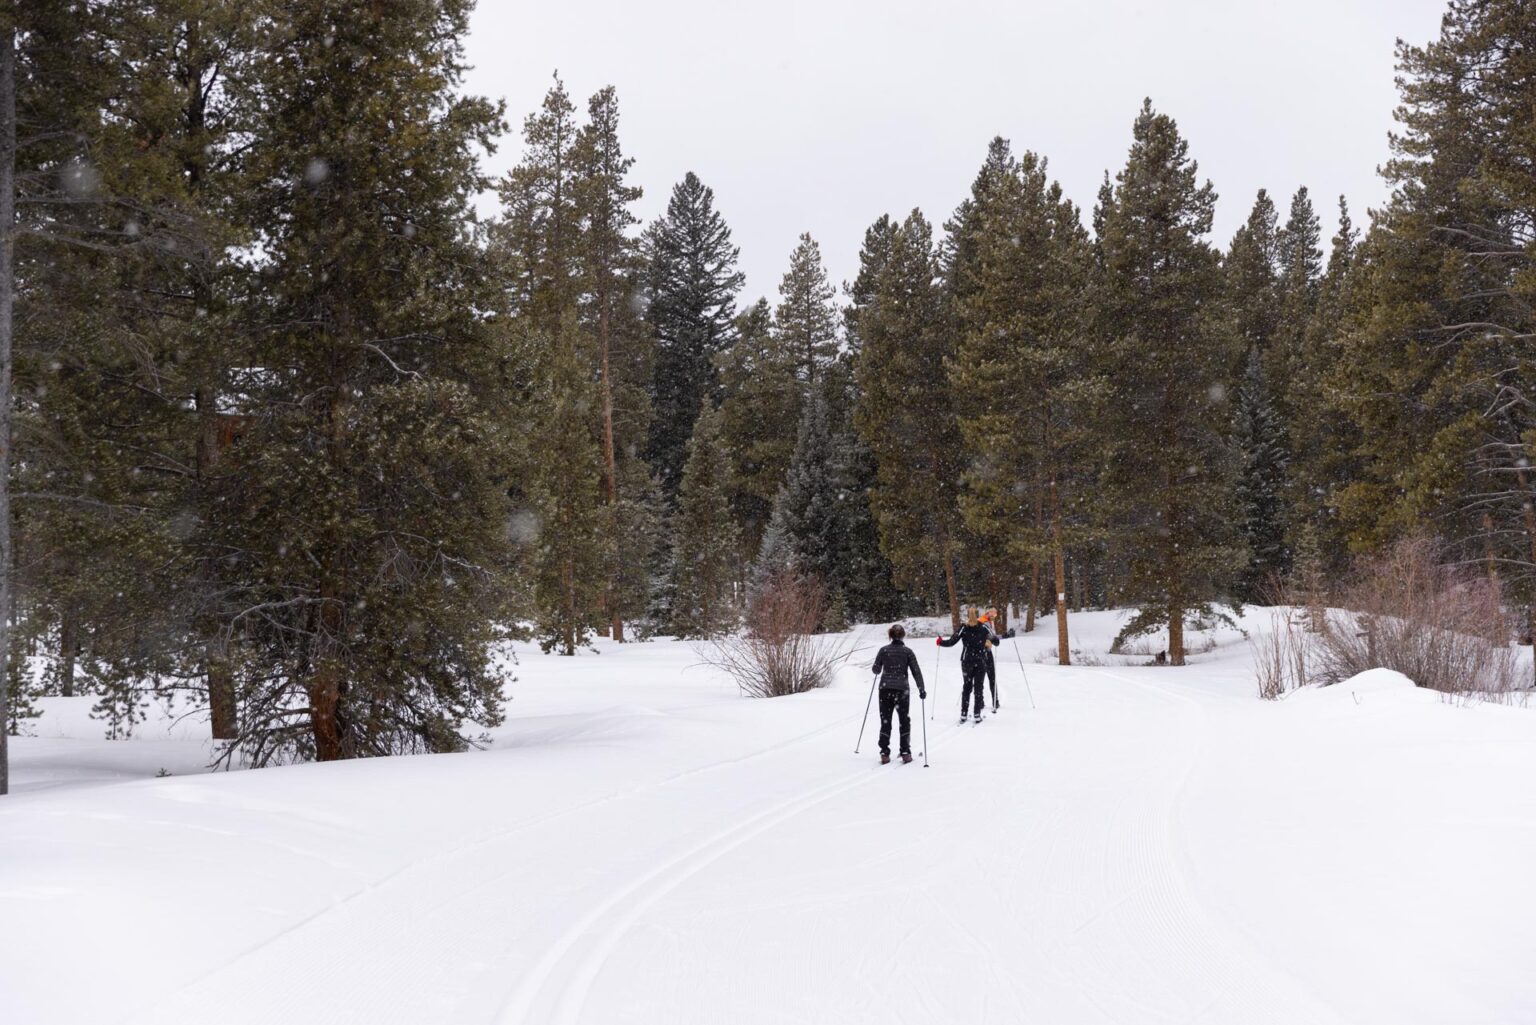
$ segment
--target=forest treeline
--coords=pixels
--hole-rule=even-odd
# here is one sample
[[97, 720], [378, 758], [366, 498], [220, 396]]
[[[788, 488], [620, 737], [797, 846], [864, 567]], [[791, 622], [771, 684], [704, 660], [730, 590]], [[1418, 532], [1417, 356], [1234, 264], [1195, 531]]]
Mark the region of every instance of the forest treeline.
[[[496, 642], [520, 634], [569, 655], [596, 637], [707, 636], [735, 627], [754, 589], [786, 566], [821, 583], [828, 627], [984, 602], [1051, 614], [1069, 658], [1068, 608], [1137, 606], [1129, 631], [1167, 627], [1171, 663], [1184, 662], [1183, 625], [1298, 575], [1323, 580], [1398, 537], [1429, 531], [1501, 581], [1512, 608], [1532, 604], [1536, 231], [1536, 24], [1523, 0], [1453, 1], [1437, 42], [1399, 47], [1401, 102], [1386, 204], [1358, 231], [1344, 202], [1261, 192], [1228, 245], [1210, 238], [1217, 196], [1173, 118], [1149, 103], [1127, 114], [1128, 150], [1085, 212], [1052, 180], [1046, 155], [994, 138], [965, 199], [938, 224], [919, 209], [880, 217], [865, 232], [856, 278], [835, 286], [809, 233], [790, 252], [776, 302], [747, 296], [724, 209], [755, 197], [720, 197], [692, 173], [674, 186], [661, 217], [642, 225], [614, 87], [579, 102], [558, 79], [522, 127], [519, 163], [494, 181], [482, 161], [510, 132], [502, 103], [461, 93], [468, 0], [36, 0], [14, 7], [2, 59], [14, 85], [13, 272], [1, 283], [14, 310], [8, 679], [13, 730], [37, 693], [93, 693], [111, 729], [129, 729], [147, 698], [179, 693], [206, 707], [230, 757], [250, 763], [452, 749], [503, 715]], [[474, 200], [494, 189], [499, 212], [479, 219]]]

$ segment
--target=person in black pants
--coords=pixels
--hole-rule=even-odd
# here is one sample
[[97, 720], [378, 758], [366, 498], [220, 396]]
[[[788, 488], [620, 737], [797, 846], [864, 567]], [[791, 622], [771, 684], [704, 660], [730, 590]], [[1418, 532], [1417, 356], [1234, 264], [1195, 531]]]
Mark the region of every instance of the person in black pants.
[[986, 673], [992, 699], [992, 711], [995, 715], [1000, 707], [998, 695], [996, 669], [993, 648], [1002, 638], [997, 637], [995, 623], [998, 616], [996, 609], [989, 607], [981, 616], [981, 622], [993, 631], [993, 636], [985, 651]]
[[910, 746], [911, 723], [909, 707], [910, 697], [908, 674], [915, 680], [920, 698], [925, 700], [926, 694], [923, 679], [915, 653], [904, 645], [904, 627], [898, 623], [889, 628], [890, 643], [879, 650], [873, 664], [873, 672], [880, 675], [879, 704], [881, 723], [879, 742], [882, 765], [890, 762], [890, 743], [893, 713], [898, 713], [900, 724], [900, 758], [904, 764], [912, 761]]
[[[984, 703], [984, 683], [989, 645], [995, 640], [1001, 640], [991, 629], [980, 621], [979, 611], [974, 606], [968, 610], [967, 623], [947, 639], [940, 637], [935, 639], [939, 646], [949, 647], [959, 643], [963, 646], [961, 664], [963, 681], [961, 715], [961, 723], [967, 721], [971, 704], [971, 697], [974, 692], [974, 714], [976, 722], [981, 722]], [[1011, 629], [1006, 636], [1011, 637], [1015, 634]]]

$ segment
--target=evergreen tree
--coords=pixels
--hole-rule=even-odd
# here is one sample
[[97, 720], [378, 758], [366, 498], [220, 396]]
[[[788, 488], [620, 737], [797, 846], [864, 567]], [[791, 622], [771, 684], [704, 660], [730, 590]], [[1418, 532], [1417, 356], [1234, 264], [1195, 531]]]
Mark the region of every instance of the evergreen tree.
[[1289, 456], [1283, 424], [1275, 407], [1257, 350], [1250, 352], [1243, 380], [1237, 392], [1234, 438], [1243, 460], [1237, 484], [1237, 499], [1240, 510], [1241, 533], [1248, 552], [1248, 563], [1239, 580], [1237, 596], [1243, 602], [1263, 603], [1270, 595], [1269, 587], [1289, 572], [1293, 556], [1286, 537], [1289, 524], [1287, 501]]
[[[493, 248], [503, 263], [513, 311], [530, 320], [533, 330], [548, 338], [558, 334], [569, 311], [575, 308], [582, 278], [582, 236], [577, 205], [578, 157], [576, 149], [579, 134], [574, 105], [557, 74], [538, 111], [523, 122], [524, 154], [519, 164], [496, 185], [504, 215], [492, 230]], [[623, 219], [624, 200], [612, 191], [621, 187], [610, 178], [598, 190], [607, 192], [606, 200], [617, 205], [608, 212], [615, 222]], [[627, 167], [620, 163], [608, 169], [621, 179]], [[588, 145], [588, 161], [599, 159]]]
[[1087, 429], [1103, 388], [1094, 376], [1082, 308], [1088, 284], [1089, 244], [1076, 207], [1063, 197], [1059, 184], [1048, 182], [1045, 161], [1028, 152], [991, 184], [987, 206], [967, 245], [974, 259], [958, 319], [968, 326], [949, 371], [961, 430], [974, 462], [967, 468], [961, 506], [972, 533], [1009, 554], [1012, 568], [1048, 562], [1054, 571], [1059, 662], [1069, 665], [1065, 563], [1068, 546], [1081, 541], [1088, 524], [1073, 514], [1077, 494], [1086, 490], [1093, 438]]
[[1384, 169], [1393, 197], [1357, 250], [1348, 284], [1348, 307], [1335, 340], [1339, 356], [1327, 390], [1356, 439], [1353, 479], [1333, 491], [1343, 533], [1354, 550], [1368, 549], [1425, 524], [1464, 544], [1466, 557], [1504, 559], [1503, 582], [1520, 601], [1531, 601], [1536, 554], [1536, 486], [1529, 469], [1536, 426], [1528, 399], [1536, 377], [1529, 340], [1536, 331], [1531, 270], [1536, 258], [1530, 227], [1536, 220], [1536, 188], [1529, 175], [1536, 144], [1526, 127], [1536, 92], [1528, 55], [1536, 51], [1536, 24], [1521, 0], [1452, 1], [1437, 41], [1422, 47], [1399, 44], [1400, 133], [1393, 137], [1394, 158]]
[[740, 251], [730, 243], [730, 230], [714, 207], [713, 192], [690, 171], [674, 188], [665, 214], [648, 229], [643, 240], [647, 266], [648, 320], [657, 343], [652, 391], [654, 414], [646, 454], [670, 499], [677, 495], [695, 419], [706, 396], [713, 400], [717, 387], [716, 356], [731, 345], [735, 299], [744, 277], [735, 267]]
[[[639, 443], [639, 437], [618, 437], [616, 428], [635, 424], [636, 416], [615, 415], [616, 403], [643, 407], [638, 419], [645, 419], [646, 394], [617, 375], [649, 361], [624, 354], [639, 347], [643, 337], [631, 312], [637, 289], [638, 252], [627, 230], [638, 221], [628, 207], [641, 197], [641, 189], [627, 185], [625, 180], [634, 160], [623, 155], [618, 136], [618, 104], [615, 90], [610, 85], [594, 95], [588, 105], [589, 121], [577, 134], [572, 155], [576, 170], [573, 205], [581, 231], [579, 266], [588, 333], [594, 338], [601, 417], [603, 502], [613, 508], [621, 502], [618, 462], [625, 441], [631, 450]], [[649, 597], [624, 588], [630, 602], [621, 602], [617, 580], [629, 558], [617, 514], [607, 517], [617, 533], [606, 544], [612, 556], [603, 602], [609, 618], [609, 635], [622, 643], [625, 617], [645, 611]]]
[[[982, 241], [986, 226], [998, 220], [1000, 194], [1018, 177], [1019, 165], [1007, 140], [995, 136], [967, 197], [957, 208], [945, 226], [948, 231], [939, 256], [944, 283], [946, 331], [959, 341], [984, 329], [987, 311], [975, 300], [988, 270], [983, 264]], [[1017, 561], [1022, 556], [1013, 549], [1011, 528], [1021, 525], [1010, 517], [982, 513], [979, 505], [972, 504], [962, 523], [965, 533], [960, 547], [966, 555], [961, 564], [963, 587], [970, 593], [983, 593], [993, 597], [987, 600], [1004, 600], [1026, 567]], [[958, 411], [978, 408], [978, 399], [965, 391], [974, 381], [955, 378], [951, 365], [951, 387], [957, 390], [953, 400]], [[1040, 569], [1038, 561], [1031, 566], [1028, 629], [1032, 629]], [[990, 475], [994, 468], [988, 464], [963, 467], [973, 482]], [[1041, 531], [1045, 507], [1037, 501], [1034, 515], [1027, 522], [1030, 529]], [[968, 445], [975, 439], [973, 434], [966, 438]]]
[[1136, 120], [1130, 156], [1098, 212], [1102, 274], [1097, 291], [1095, 328], [1114, 367], [1113, 394], [1100, 430], [1113, 442], [1105, 468], [1104, 506], [1112, 514], [1129, 574], [1129, 591], [1143, 604], [1128, 633], [1167, 623], [1170, 664], [1184, 664], [1183, 628], [1187, 614], [1209, 611], [1241, 564], [1242, 548], [1231, 527], [1236, 461], [1226, 437], [1231, 415], [1225, 397], [1228, 375], [1235, 361], [1227, 335], [1209, 312], [1221, 289], [1218, 257], [1204, 239], [1210, 230], [1216, 193], [1197, 179], [1197, 168], [1172, 118], [1155, 112], [1148, 100]]
[[1339, 197], [1339, 228], [1332, 241], [1328, 265], [1319, 285], [1317, 302], [1305, 329], [1301, 359], [1295, 365], [1288, 387], [1292, 408], [1289, 427], [1292, 448], [1291, 501], [1293, 524], [1290, 533], [1298, 553], [1304, 536], [1317, 555], [1314, 565], [1335, 572], [1346, 571], [1350, 552], [1335, 512], [1334, 498], [1357, 474], [1361, 448], [1356, 433], [1332, 383], [1341, 372], [1341, 329], [1351, 305], [1350, 286], [1358, 237], [1352, 223], [1345, 198]]
[[696, 426], [688, 447], [688, 458], [680, 487], [673, 531], [673, 561], [672, 572], [674, 632], [683, 637], [711, 637], [728, 629], [738, 620], [735, 590], [740, 544], [730, 506], [730, 465], [722, 444], [721, 413], [706, 401], [696, 419]]
[[829, 595], [840, 591], [848, 553], [845, 525], [841, 518], [844, 482], [839, 479], [840, 462], [837, 457], [826, 401], [819, 392], [813, 392], [805, 404], [799, 425], [797, 441], [784, 488], [780, 491], [775, 508], [775, 519], [781, 519], [796, 568], [819, 579]]
[[793, 355], [797, 376], [807, 392], [814, 387], [837, 352], [837, 330], [838, 316], [834, 302], [836, 292], [828, 282], [822, 262], [819, 245], [807, 233], [801, 235], [790, 259], [790, 265], [780, 284], [781, 301], [775, 311], [774, 326], [781, 347]]
[[915, 210], [896, 232], [888, 259], [878, 274], [875, 296], [859, 317], [863, 347], [854, 370], [860, 396], [854, 418], [860, 435], [876, 460], [877, 480], [871, 499], [883, 551], [891, 562], [897, 585], [910, 594], [929, 595], [942, 580], [953, 620], [959, 625], [959, 599], [954, 560], [960, 527], [957, 499], [961, 470], [961, 440], [945, 377], [945, 364], [954, 351], [954, 341], [945, 329], [944, 306], [930, 224]]
[[1307, 188], [1302, 186], [1293, 198], [1288, 219], [1278, 238], [1278, 275], [1276, 286], [1278, 294], [1279, 318], [1265, 370], [1276, 399], [1277, 411], [1287, 423], [1297, 414], [1289, 389], [1299, 374], [1305, 373], [1306, 333], [1317, 304], [1322, 271], [1321, 232], [1320, 222], [1312, 206]]
[[587, 643], [592, 623], [598, 618], [602, 600], [616, 583], [605, 573], [612, 560], [608, 548], [615, 536], [612, 521], [620, 507], [601, 503], [599, 484], [602, 478], [603, 454], [592, 433], [592, 414], [598, 406], [597, 388], [579, 356], [573, 326], [568, 319], [566, 331], [546, 349], [548, 365], [540, 374], [545, 389], [538, 399], [542, 412], [536, 435], [533, 487], [538, 527], [535, 590], [537, 618], [542, 648], [570, 656]]
[[1278, 272], [1281, 244], [1276, 208], [1265, 190], [1261, 189], [1246, 223], [1236, 232], [1223, 265], [1224, 304], [1238, 342], [1236, 350], [1244, 360], [1251, 351], [1269, 364], [1282, 315]]
[[866, 231], [860, 254], [859, 270], [852, 284], [845, 288], [850, 304], [843, 309], [845, 346], [851, 357], [856, 358], [862, 346], [858, 324], [860, 315], [874, 297], [879, 272], [889, 257], [897, 226], [888, 214], [882, 214]]
[[258, 185], [249, 196], [259, 255], [260, 346], [241, 388], [245, 435], [227, 454], [215, 497], [231, 512], [215, 538], [229, 555], [249, 690], [241, 728], [243, 753], [259, 764], [275, 757], [335, 758], [463, 747], [461, 724], [500, 721], [500, 687], [490, 657], [505, 610], [501, 589], [506, 499], [505, 395], [499, 390], [501, 354], [481, 312], [496, 309], [498, 293], [472, 246], [471, 198], [487, 186], [476, 159], [503, 127], [496, 106], [458, 93], [469, 4], [453, 0], [431, 5], [385, 0], [362, 11], [300, 6], [277, 11], [259, 71], [265, 99], [251, 160]]
[[795, 446], [800, 406], [800, 386], [796, 379], [794, 354], [784, 346], [782, 337], [772, 330], [770, 309], [766, 300], [760, 300], [738, 316], [733, 345], [719, 358], [719, 371], [724, 397], [721, 407], [723, 441], [733, 460], [733, 505], [744, 543], [743, 558], [748, 561], [756, 552], [773, 509], [774, 499], [784, 482]]
[[[1278, 230], [1276, 209], [1265, 191], [1261, 189], [1247, 223], [1237, 232], [1223, 265], [1223, 303], [1233, 340], [1233, 351], [1243, 354], [1233, 426], [1233, 439], [1242, 460], [1236, 498], [1241, 512], [1241, 535], [1248, 545], [1247, 564], [1238, 582], [1237, 599], [1247, 602], [1261, 602], [1271, 584], [1289, 569], [1290, 557], [1286, 540], [1289, 451], [1285, 421], [1271, 385], [1271, 367], [1282, 373], [1297, 360], [1288, 347], [1299, 333], [1287, 320], [1287, 283], [1302, 255], [1292, 252], [1300, 243], [1294, 233], [1306, 195], [1303, 189], [1292, 207], [1292, 224], [1284, 231]], [[1308, 315], [1302, 311], [1301, 329]]]

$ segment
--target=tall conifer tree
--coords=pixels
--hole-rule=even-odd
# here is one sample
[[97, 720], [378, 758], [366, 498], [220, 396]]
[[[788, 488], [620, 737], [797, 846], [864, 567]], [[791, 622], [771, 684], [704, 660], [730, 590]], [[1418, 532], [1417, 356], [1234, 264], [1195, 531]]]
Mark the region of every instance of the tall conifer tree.
[[860, 394], [854, 420], [877, 465], [877, 482], [871, 498], [883, 550], [893, 567], [897, 584], [910, 594], [927, 595], [942, 586], [954, 623], [959, 624], [959, 598], [955, 559], [961, 526], [957, 501], [961, 462], [961, 440], [945, 375], [946, 360], [954, 353], [955, 340], [945, 329], [944, 306], [931, 227], [919, 211], [913, 211], [896, 232], [888, 259], [878, 275], [874, 298], [858, 317], [862, 346], [854, 371]]
[[1209, 610], [1212, 601], [1222, 597], [1243, 556], [1231, 525], [1236, 461], [1227, 436], [1231, 416], [1225, 394], [1235, 360], [1232, 345], [1209, 312], [1221, 289], [1218, 256], [1204, 239], [1210, 230], [1216, 193], [1203, 183], [1172, 118], [1156, 112], [1147, 100], [1136, 120], [1130, 156], [1095, 216], [1101, 227], [1102, 278], [1097, 289], [1095, 330], [1109, 347], [1115, 393], [1105, 412], [1104, 435], [1115, 442], [1106, 465], [1105, 508], [1112, 510], [1130, 576], [1129, 585], [1143, 608], [1127, 629], [1132, 632], [1162, 623], [1168, 627], [1170, 663], [1184, 665], [1184, 624], [1188, 614]]
[[676, 497], [695, 420], [706, 396], [713, 402], [718, 385], [716, 357], [732, 344], [736, 297], [744, 278], [736, 268], [739, 251], [722, 216], [714, 208], [714, 194], [691, 171], [673, 189], [665, 214], [647, 230], [644, 241], [647, 269], [648, 320], [657, 345], [653, 389], [654, 414], [646, 454], [670, 499]]
[[838, 316], [834, 301], [836, 293], [828, 281], [822, 262], [819, 246], [807, 232], [801, 235], [790, 259], [790, 265], [780, 283], [781, 300], [775, 311], [774, 326], [783, 348], [794, 355], [797, 376], [807, 392], [815, 386], [836, 354]]

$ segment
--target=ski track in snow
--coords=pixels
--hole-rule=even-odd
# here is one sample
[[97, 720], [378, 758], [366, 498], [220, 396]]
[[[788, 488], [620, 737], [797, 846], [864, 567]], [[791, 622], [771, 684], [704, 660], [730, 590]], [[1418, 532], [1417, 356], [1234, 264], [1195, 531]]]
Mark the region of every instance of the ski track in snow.
[[[922, 768], [923, 724], [913, 721], [914, 763], [878, 766], [874, 710], [857, 760], [848, 753], [868, 691], [868, 678], [851, 666], [835, 691], [769, 703], [674, 703], [659, 713], [642, 705], [526, 718], [510, 744], [484, 755], [515, 785], [527, 758], [529, 791], [572, 795], [564, 808], [509, 793], [491, 828], [466, 825], [311, 912], [123, 1010], [134, 1025], [291, 1022], [504, 1025], [781, 1025], [787, 1023], [1218, 1025], [1357, 1025], [1365, 1020], [1269, 933], [1233, 912], [1247, 905], [1276, 920], [1264, 902], [1232, 901], [1233, 861], [1218, 864], [1227, 889], [1200, 876], [1213, 851], [1236, 849], [1211, 817], [1211, 780], [1246, 767], [1232, 758], [1231, 715], [1251, 715], [1255, 703], [1203, 687], [1190, 675], [1029, 664], [1036, 710], [1000, 658], [1004, 710], [976, 727], [944, 719], [960, 695], [953, 661], [930, 684], [929, 769]], [[302, 839], [291, 850], [356, 880], [357, 861]], [[1467, 1021], [1492, 1022], [1524, 991], [1507, 986]], [[1272, 868], [1253, 887], [1285, 887]], [[1257, 715], [1284, 715], [1293, 710], [1264, 705]], [[585, 745], [548, 760], [562, 742]]]

